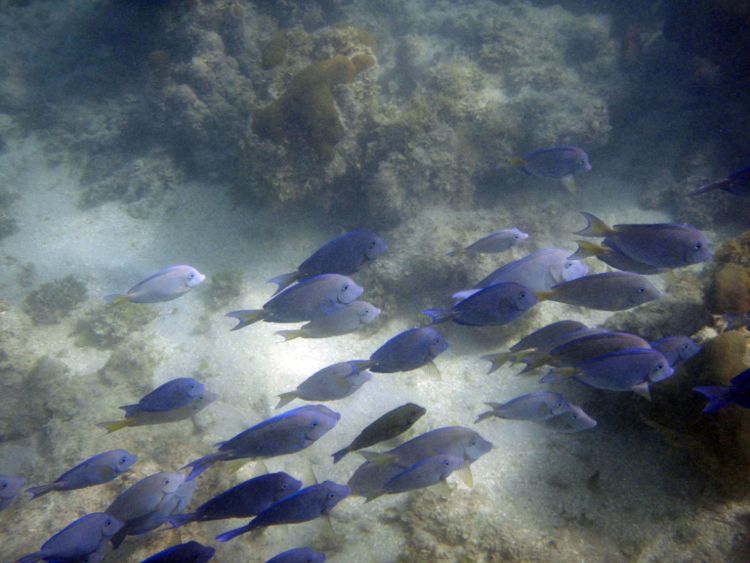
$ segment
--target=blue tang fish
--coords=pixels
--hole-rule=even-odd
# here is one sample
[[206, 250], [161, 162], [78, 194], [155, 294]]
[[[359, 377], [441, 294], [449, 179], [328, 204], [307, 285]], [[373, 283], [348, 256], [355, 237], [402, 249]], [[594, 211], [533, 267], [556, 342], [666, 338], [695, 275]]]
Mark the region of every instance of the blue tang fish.
[[454, 299], [464, 299], [483, 288], [500, 283], [517, 283], [535, 292], [546, 291], [552, 288], [556, 284], [576, 279], [586, 275], [589, 270], [586, 264], [578, 260], [569, 259], [570, 252], [564, 249], [554, 248], [545, 248], [532, 253], [520, 259], [508, 263], [494, 271], [479, 282], [471, 289], [458, 292], [452, 295]]
[[215, 553], [215, 549], [209, 546], [205, 546], [196, 541], [189, 541], [189, 542], [176, 545], [167, 548], [145, 559], [140, 563], [205, 563], [211, 560]]
[[367, 366], [372, 372], [383, 373], [392, 373], [402, 371], [410, 371], [430, 363], [440, 354], [448, 348], [448, 344], [438, 331], [430, 327], [420, 327], [402, 332], [391, 338], [371, 355]]
[[262, 475], [243, 482], [212, 498], [198, 507], [194, 512], [172, 516], [168, 522], [175, 528], [191, 522], [217, 520], [231, 518], [245, 518], [256, 515], [277, 502], [299, 490], [302, 485], [300, 481], [283, 472]]
[[244, 431], [227, 441], [218, 443], [218, 451], [187, 464], [192, 470], [188, 478], [192, 480], [216, 462], [240, 459], [263, 459], [297, 452], [310, 446], [334, 427], [341, 415], [322, 405], [307, 405], [282, 413], [264, 421]]
[[[701, 231], [687, 225], [669, 224], [622, 224], [611, 227], [591, 213], [581, 212], [587, 221], [587, 226], [576, 234], [593, 237], [605, 237], [604, 243], [613, 248], [634, 261], [657, 268], [679, 268], [711, 260], [713, 256], [708, 239]], [[581, 248], [570, 258], [580, 258], [591, 254], [590, 245], [585, 248]]]
[[166, 268], [148, 277], [131, 288], [124, 294], [116, 294], [105, 297], [111, 301], [128, 301], [134, 303], [150, 303], [171, 301], [183, 295], [204, 281], [206, 277], [193, 267], [185, 265], [179, 265]]
[[24, 556], [19, 559], [19, 563], [33, 563], [41, 559], [46, 560], [75, 560], [86, 557], [99, 551], [106, 542], [110, 538], [123, 527], [123, 523], [111, 515], [103, 513], [90, 513], [76, 520], [58, 532], [43, 544], [39, 551]]
[[505, 251], [522, 242], [528, 239], [529, 235], [514, 227], [510, 229], [503, 229], [497, 230], [481, 238], [465, 248], [461, 250], [448, 252], [448, 256], [452, 256], [461, 253], [471, 254], [490, 253], [496, 253]]
[[298, 547], [283, 552], [269, 559], [266, 563], [324, 563], [326, 560], [326, 555], [315, 551], [308, 547]]
[[25, 482], [25, 478], [6, 475], [0, 475], [0, 511], [4, 510], [9, 505], [22, 489]]
[[354, 301], [363, 293], [363, 289], [348, 277], [337, 274], [323, 274], [307, 279], [281, 292], [263, 305], [263, 309], [255, 310], [242, 310], [229, 312], [225, 315], [240, 321], [231, 330], [237, 330], [261, 320], [268, 322], [284, 323], [310, 321], [326, 316]]
[[485, 403], [492, 409], [479, 415], [475, 421], [477, 423], [485, 419], [492, 417], [515, 420], [541, 421], [569, 410], [570, 406], [561, 394], [547, 391], [541, 391], [522, 395], [503, 403], [489, 402]]
[[298, 338], [326, 338], [351, 333], [373, 322], [381, 314], [381, 310], [368, 302], [357, 300], [322, 317], [309, 322], [298, 329], [277, 331], [276, 334], [283, 336], [286, 341]]
[[336, 505], [350, 494], [349, 487], [329, 481], [324, 482], [307, 487], [280, 501], [259, 514], [246, 525], [217, 536], [216, 540], [222, 542], [228, 541], [240, 535], [256, 529], [276, 525], [306, 522], [324, 515], [328, 515]]
[[713, 413], [730, 404], [734, 404], [743, 408], [750, 409], [750, 368], [735, 376], [730, 382], [731, 386], [706, 386], [694, 387], [693, 390], [706, 396], [710, 401], [703, 410], [704, 413]]
[[138, 460], [135, 455], [121, 449], [117, 449], [95, 455], [62, 474], [52, 483], [26, 489], [33, 499], [53, 491], [73, 490], [97, 485], [108, 482], [116, 478], [132, 466]]
[[700, 352], [701, 346], [688, 337], [679, 335], [666, 337], [650, 343], [651, 348], [660, 351], [667, 359], [672, 367], [676, 367], [685, 362]]
[[721, 190], [736, 196], [745, 197], [750, 196], [750, 167], [746, 167], [731, 174], [726, 178], [700, 187], [688, 195], [695, 196], [717, 190]]
[[582, 148], [574, 146], [553, 146], [532, 151], [520, 157], [512, 157], [508, 163], [512, 166], [521, 167], [522, 171], [531, 176], [559, 179], [570, 193], [575, 192], [575, 183], [573, 177], [578, 174], [592, 170], [588, 155]]
[[278, 285], [277, 294], [296, 281], [304, 280], [322, 274], [336, 274], [349, 275], [358, 271], [364, 264], [372, 261], [387, 251], [387, 244], [373, 232], [366, 230], [351, 230], [329, 241], [298, 266], [297, 271], [277, 276], [269, 281]]
[[537, 303], [537, 299], [533, 292], [525, 286], [512, 282], [503, 282], [486, 287], [458, 302], [450, 310], [440, 309], [427, 309], [422, 312], [431, 319], [434, 324], [450, 320], [458, 324], [473, 326], [496, 326], [506, 324], [518, 318], [524, 314]]

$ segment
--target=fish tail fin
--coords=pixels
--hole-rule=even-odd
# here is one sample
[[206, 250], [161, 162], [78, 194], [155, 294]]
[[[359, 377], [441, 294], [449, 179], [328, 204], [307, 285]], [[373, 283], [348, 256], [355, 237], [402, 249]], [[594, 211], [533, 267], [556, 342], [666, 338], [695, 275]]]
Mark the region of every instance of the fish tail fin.
[[279, 395], [278, 396], [280, 399], [278, 403], [275, 408], [276, 409], [281, 408], [289, 403], [298, 397], [297, 391], [292, 391], [290, 392], [286, 392]]
[[126, 525], [119, 529], [110, 539], [111, 545], [112, 543], [113, 550], [116, 550], [122, 543], [125, 539], [128, 533], [128, 526]]
[[492, 373], [508, 362], [510, 361], [514, 361], [515, 356], [515, 352], [499, 352], [501, 353], [490, 354], [481, 356], [481, 359], [489, 361], [491, 365], [487, 373], [489, 374]]
[[578, 246], [577, 250], [566, 259], [571, 260], [578, 260], [594, 256], [601, 256], [607, 254], [609, 250], [608, 248], [602, 245], [588, 241], [582, 240], [577, 241]]
[[353, 371], [352, 375], [358, 374], [367, 369], [373, 366], [377, 362], [367, 359], [369, 360], [352, 360], [348, 362]]
[[216, 541], [221, 542], [226, 542], [253, 529], [252, 522], [246, 525], [229, 531], [218, 535], [215, 537]]
[[240, 310], [228, 312], [225, 316], [239, 320], [238, 324], [233, 327], [230, 331], [235, 331], [250, 325], [263, 319], [265, 311], [261, 309], [259, 310]]
[[127, 419], [112, 421], [108, 421], [97, 423], [97, 426], [106, 429], [108, 433], [112, 433], [123, 428], [128, 427], [133, 425], [132, 419]]
[[378, 498], [384, 494], [384, 492], [380, 491], [376, 491], [378, 492], [373, 492], [366, 496], [365, 499], [365, 503], [368, 503]]
[[458, 250], [453, 250], [449, 252], [446, 253], [446, 256], [452, 257], [457, 255], [460, 253], [462, 253], [463, 249], [456, 249]]
[[551, 370], [544, 376], [538, 382], [545, 384], [559, 382], [571, 377], [577, 372], [574, 368], [556, 368]]
[[360, 455], [362, 455], [367, 461], [378, 464], [386, 464], [391, 463], [397, 460], [397, 456], [392, 454], [369, 451], [364, 451], [359, 451]]
[[616, 231], [603, 221], [591, 213], [585, 212], [581, 212], [587, 222], [586, 228], [573, 233], [583, 236], [598, 237], [605, 237], [614, 234]]
[[219, 461], [227, 460], [232, 455], [228, 452], [214, 452], [216, 453], [209, 454], [191, 462], [182, 467], [181, 469], [191, 468], [191, 471], [186, 480], [193, 480], [205, 471], [215, 463]]
[[107, 303], [114, 304], [124, 303], [129, 301], [127, 294], [109, 294], [104, 296], [104, 298]]
[[566, 175], [561, 178], [561, 181], [566, 190], [571, 194], [576, 194], [576, 184], [574, 179], [572, 175]]
[[556, 294], [557, 293], [553, 290], [548, 290], [550, 291], [544, 291], [534, 292], [534, 294], [538, 301], [540, 301], [553, 300], [553, 299]]
[[526, 161], [522, 158], [518, 156], [512, 156], [508, 158], [503, 162], [502, 161], [496, 166], [499, 168], [510, 167], [514, 168], [518, 168], [522, 167], [526, 165]]
[[428, 309], [422, 311], [423, 314], [430, 318], [432, 324], [438, 324], [449, 321], [453, 316], [453, 312], [450, 310], [436, 308]]
[[729, 183], [727, 179], [707, 184], [700, 187], [689, 194], [692, 197], [704, 194], [705, 193], [721, 189]]
[[343, 457], [347, 455], [350, 451], [349, 447], [347, 445], [347, 447], [340, 450], [332, 454], [334, 464], [338, 463]]
[[61, 488], [62, 483], [55, 482], [43, 485], [29, 488], [25, 492], [30, 495], [32, 499], [40, 497], [48, 493]]
[[474, 422], [475, 424], [479, 422], [492, 417], [496, 415], [494, 410], [490, 410], [483, 413], [480, 413], [477, 417]]
[[196, 513], [184, 513], [170, 516], [166, 521], [172, 528], [177, 528], [187, 524], [196, 520]]
[[279, 293], [294, 283], [298, 280], [301, 274], [297, 271], [289, 273], [283, 274], [270, 279], [268, 283], [273, 283], [278, 286], [274, 294], [275, 295]]
[[296, 329], [292, 330], [281, 330], [276, 332], [276, 334], [281, 336], [284, 338], [283, 342], [287, 342], [294, 339], [301, 337], [303, 333], [301, 329]]
[[731, 388], [719, 386], [702, 386], [698, 387], [694, 387], [693, 390], [703, 395], [710, 400], [702, 412], [706, 414], [714, 413], [731, 402]]
[[523, 360], [527, 364], [525, 368], [520, 373], [526, 373], [542, 366], [548, 364], [551, 359], [550, 356], [542, 354], [537, 354], [529, 353]]

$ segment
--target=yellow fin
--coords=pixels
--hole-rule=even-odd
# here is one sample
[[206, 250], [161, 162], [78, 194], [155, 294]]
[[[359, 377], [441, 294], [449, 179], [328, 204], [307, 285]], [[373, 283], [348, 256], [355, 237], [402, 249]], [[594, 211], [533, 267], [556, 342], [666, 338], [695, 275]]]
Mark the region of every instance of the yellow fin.
[[542, 301], [549, 300], [553, 299], [556, 293], [553, 289], [549, 291], [545, 291], [535, 292], [535, 295], [538, 301]]
[[570, 194], [576, 194], [576, 184], [574, 179], [572, 175], [568, 175], [561, 178], [562, 184]]
[[430, 374], [428, 375], [435, 377], [439, 379], [441, 378], [441, 374], [438, 368], [434, 362], [435, 361], [430, 361], [424, 365], [425, 370]]
[[301, 337], [304, 332], [300, 329], [296, 329], [292, 330], [282, 330], [275, 332], [284, 338], [283, 342], [287, 342], [294, 339]]
[[522, 158], [517, 156], [510, 156], [512, 157], [508, 158], [506, 162], [508, 166], [513, 167], [522, 167], [526, 165], [526, 161]]
[[575, 253], [574, 253], [567, 258], [570, 260], [578, 260], [593, 256], [602, 256], [611, 252], [611, 249], [602, 245], [588, 241], [577, 240], [578, 248]]
[[116, 421], [108, 421], [96, 424], [98, 426], [105, 429], [110, 433], [111, 433], [126, 427], [133, 426], [134, 422], [130, 419], [123, 419]]
[[468, 487], [473, 488], [474, 485], [473, 476], [471, 472], [470, 465], [466, 462], [462, 467], [458, 469], [455, 473]]
[[235, 473], [241, 470], [250, 460], [246, 459], [238, 459], [232, 460], [227, 462], [228, 472]]

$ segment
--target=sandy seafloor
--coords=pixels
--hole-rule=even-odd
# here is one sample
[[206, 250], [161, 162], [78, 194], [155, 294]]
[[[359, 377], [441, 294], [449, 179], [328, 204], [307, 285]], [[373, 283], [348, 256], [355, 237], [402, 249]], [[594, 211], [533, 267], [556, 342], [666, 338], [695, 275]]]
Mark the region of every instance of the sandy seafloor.
[[[32, 135], [6, 143], [0, 158], [0, 183], [19, 196], [11, 208], [20, 230], [0, 242], [0, 296], [5, 304], [0, 323], [26, 329], [19, 337], [35, 358], [50, 357], [67, 367], [49, 389], [75, 388], [77, 395], [60, 403], [68, 410], [19, 433], [24, 438], [0, 441], [0, 472], [27, 476], [27, 486], [44, 482], [96, 452], [123, 446], [141, 458], [126, 477], [96, 488], [48, 495], [36, 501], [20, 498], [0, 515], [0, 562], [34, 550], [53, 533], [84, 513], [103, 510], [124, 487], [155, 471], [177, 469], [221, 441], [273, 414], [276, 397], [325, 365], [348, 359], [365, 358], [394, 334], [424, 321], [416, 313], [424, 301], [406, 294], [389, 297], [400, 306], [388, 308], [374, 328], [361, 335], [283, 343], [273, 332], [287, 326], [259, 324], [235, 333], [224, 314], [231, 309], [259, 307], [273, 293], [267, 279], [289, 270], [345, 226], [312, 212], [257, 211], [230, 198], [228, 185], [187, 179], [175, 191], [174, 212], [135, 219], [117, 201], [82, 210], [78, 205], [80, 172], [65, 158], [51, 165], [43, 142]], [[410, 373], [377, 375], [352, 397], [328, 404], [343, 415], [337, 427], [304, 452], [247, 466], [234, 476], [219, 464], [202, 477], [191, 507], [262, 470], [284, 470], [310, 484], [313, 476], [345, 483], [362, 459], [355, 453], [333, 466], [330, 454], [349, 443], [373, 417], [411, 400], [429, 411], [405, 437], [446, 425], [471, 425], [496, 447], [473, 465], [474, 488], [451, 476], [448, 491], [439, 488], [374, 500], [348, 498], [333, 511], [333, 531], [320, 522], [279, 527], [219, 545], [212, 539], [217, 533], [239, 525], [239, 521], [212, 522], [130, 539], [106, 561], [138, 561], [168, 545], [192, 539], [217, 546], [216, 562], [262, 561], [287, 548], [308, 544], [326, 553], [333, 563], [412, 561], [716, 561], [728, 559], [743, 528], [734, 517], [748, 506], [719, 497], [715, 482], [627, 405], [643, 398], [593, 391], [571, 382], [558, 388], [599, 421], [596, 429], [572, 435], [555, 434], [534, 424], [493, 419], [472, 425], [485, 400], [502, 401], [541, 387], [534, 376], [521, 376], [509, 365], [488, 376], [481, 354], [504, 349], [531, 330], [565, 317], [595, 325], [605, 322], [609, 314], [547, 302], [537, 306], [530, 318], [498, 331], [446, 326], [443, 331], [452, 347], [436, 360], [440, 377], [422, 369]], [[506, 261], [541, 247], [562, 244], [574, 250], [572, 232], [582, 226], [576, 210], [583, 207], [611, 223], [672, 221], [666, 212], [641, 209], [637, 195], [642, 185], [609, 175], [595, 165], [594, 172], [580, 179], [581, 199], [572, 199], [554, 182], [517, 180], [533, 192], [529, 204], [560, 202], [556, 217], [506, 207], [499, 194], [492, 207], [457, 211], [448, 205], [425, 206], [404, 225], [386, 231], [389, 253], [354, 278], [361, 282], [377, 272], [408, 269], [415, 252], [443, 256], [475, 216], [486, 225], [495, 211], [503, 224], [519, 217], [531, 240], [501, 256], [478, 259], [474, 281]], [[208, 305], [208, 282], [176, 301], [150, 306], [159, 316], [126, 342], [136, 357], [144, 349], [155, 358], [150, 381], [128, 381], [128, 369], [113, 370], [117, 379], [93, 376], [107, 371], [113, 350], [77, 346], [72, 332], [86, 310], [99, 306], [105, 295], [124, 290], [151, 272], [175, 263], [190, 263], [204, 273], [240, 271], [243, 295], [217, 310]], [[107, 435], [94, 423], [119, 417], [118, 405], [132, 402], [155, 385], [184, 374], [196, 376], [221, 397], [191, 422], [130, 429]], [[56, 325], [31, 325], [19, 310], [30, 287], [23, 283], [22, 264], [34, 264], [31, 288], [73, 274], [87, 285], [88, 301]], [[668, 281], [656, 276], [653, 283], [664, 289]], [[26, 405], [15, 403], [1, 408], [24, 410]], [[450, 292], [460, 287], [445, 287], [445, 306]], [[415, 242], [413, 229], [420, 229], [420, 242]], [[604, 267], [589, 259], [596, 272]], [[715, 242], [720, 234], [706, 231]]]

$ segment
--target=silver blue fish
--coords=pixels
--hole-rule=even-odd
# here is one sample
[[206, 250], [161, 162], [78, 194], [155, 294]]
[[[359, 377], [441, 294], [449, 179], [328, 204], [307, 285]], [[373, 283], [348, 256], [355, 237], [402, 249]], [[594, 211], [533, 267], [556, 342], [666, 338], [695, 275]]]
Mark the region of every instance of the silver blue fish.
[[553, 146], [532, 151], [520, 157], [510, 158], [510, 165], [520, 167], [527, 174], [532, 176], [559, 179], [570, 193], [575, 192], [575, 184], [573, 177], [578, 174], [592, 170], [588, 155], [581, 147], [571, 146]]
[[734, 172], [724, 179], [704, 185], [688, 195], [695, 196], [718, 190], [724, 191], [736, 196], [745, 197], [750, 196], [750, 166]]
[[284, 337], [286, 341], [296, 338], [325, 338], [347, 334], [355, 331], [373, 322], [381, 313], [380, 309], [365, 301], [355, 301], [345, 306], [336, 310], [325, 316], [309, 322], [298, 329], [277, 331], [276, 333]]
[[189, 541], [189, 542], [176, 545], [167, 548], [145, 559], [140, 563], [206, 563], [212, 559], [215, 553], [215, 549], [209, 546], [205, 546], [196, 541]]
[[598, 422], [592, 418], [577, 405], [569, 404], [569, 410], [537, 422], [540, 424], [553, 431], [563, 433], [574, 433], [594, 428]]
[[592, 333], [582, 335], [578, 338], [572, 339], [557, 346], [543, 355], [534, 355], [533, 359], [527, 361], [525, 372], [545, 364], [560, 367], [577, 365], [581, 362], [613, 352], [624, 350], [641, 348], [646, 349], [651, 347], [647, 341], [637, 335], [621, 332], [611, 332], [602, 330]]
[[126, 525], [136, 523], [158, 511], [168, 499], [175, 495], [185, 480], [184, 476], [178, 473], [161, 472], [147, 476], [124, 491], [112, 502], [105, 512], [121, 521]]
[[29, 488], [27, 491], [34, 499], [52, 491], [58, 491], [73, 490], [97, 485], [111, 481], [129, 469], [138, 459], [135, 455], [121, 449], [100, 453], [86, 460], [60, 475], [56, 480], [48, 484]]
[[148, 277], [131, 288], [125, 294], [115, 294], [105, 297], [111, 301], [127, 301], [135, 303], [150, 303], [171, 301], [183, 295], [204, 281], [206, 277], [193, 267], [186, 265], [179, 265], [166, 268]]
[[255, 529], [276, 525], [306, 522], [324, 515], [328, 515], [336, 505], [350, 494], [349, 487], [329, 481], [307, 487], [280, 501], [259, 514], [246, 525], [217, 536], [216, 540], [222, 542], [228, 541], [240, 535]]
[[556, 285], [550, 291], [537, 293], [538, 300], [550, 300], [598, 310], [615, 311], [629, 309], [656, 299], [660, 298], [662, 294], [648, 279], [641, 275], [629, 272], [607, 272], [583, 277]]
[[[708, 239], [701, 231], [687, 225], [669, 224], [622, 224], [611, 227], [591, 213], [581, 212], [587, 221], [587, 226], [576, 234], [593, 237], [605, 237], [604, 244], [616, 250], [634, 261], [657, 268], [679, 268], [711, 260], [713, 256]], [[595, 245], [582, 245], [571, 258], [580, 258], [591, 255], [596, 255]], [[607, 253], [607, 247], [603, 247], [602, 253]]]
[[172, 380], [163, 384], [145, 396], [136, 404], [126, 405], [119, 407], [125, 411], [125, 418], [121, 420], [104, 422], [97, 424], [111, 432], [126, 427], [159, 424], [184, 420], [192, 416], [212, 403], [217, 398], [216, 394], [205, 389], [204, 385], [192, 378], [185, 377]]
[[485, 403], [492, 409], [477, 416], [476, 423], [491, 417], [495, 417], [514, 420], [541, 421], [569, 410], [570, 406], [561, 394], [547, 391], [529, 393], [519, 396], [504, 403], [490, 402]]
[[497, 326], [506, 324], [522, 316], [537, 303], [537, 299], [533, 292], [525, 286], [512, 282], [502, 282], [484, 288], [471, 295], [455, 304], [451, 309], [429, 309], [422, 311], [436, 324], [450, 320], [458, 324], [473, 326]]
[[86, 557], [99, 551], [110, 537], [122, 528], [123, 522], [108, 514], [102, 513], [90, 513], [76, 520], [58, 532], [43, 544], [39, 551], [24, 556], [19, 559], [18, 563], [33, 563], [41, 559], [46, 560], [76, 560]]
[[617, 351], [581, 362], [570, 368], [554, 368], [540, 381], [544, 383], [555, 381], [560, 377], [570, 376], [594, 388], [615, 391], [631, 391], [649, 397], [649, 384], [659, 382], [673, 375], [674, 371], [665, 357], [659, 351], [648, 348]]
[[297, 386], [296, 390], [279, 394], [280, 400], [275, 409], [281, 408], [296, 398], [308, 401], [329, 401], [344, 398], [352, 394], [372, 378], [371, 374], [365, 370], [370, 361], [353, 361], [340, 362], [326, 367], [318, 371]]
[[546, 248], [534, 252], [520, 259], [508, 263], [494, 271], [479, 282], [471, 289], [458, 292], [452, 295], [454, 299], [464, 299], [483, 288], [500, 283], [517, 283], [535, 292], [550, 290], [556, 284], [580, 278], [588, 273], [588, 265], [578, 260], [572, 260], [567, 257], [571, 254], [568, 250], [556, 248]]
[[330, 240], [303, 262], [299, 266], [295, 272], [281, 275], [269, 280], [278, 285], [277, 294], [296, 281], [301, 281], [322, 274], [336, 274], [349, 275], [355, 273], [365, 264], [374, 260], [387, 251], [387, 244], [373, 232], [366, 230], [352, 230]]
[[206, 501], [191, 513], [181, 514], [170, 517], [168, 521], [173, 527], [178, 527], [194, 521], [207, 521], [234, 518], [247, 518], [258, 514], [272, 505], [300, 489], [302, 482], [283, 472], [262, 475], [243, 482]]
[[669, 336], [650, 343], [651, 348], [659, 351], [665, 356], [672, 367], [676, 367], [685, 362], [700, 352], [701, 346], [686, 336]]
[[0, 475], [0, 511], [5, 510], [22, 489], [25, 482], [25, 478], [7, 475]]
[[430, 363], [440, 354], [448, 348], [448, 344], [438, 331], [430, 327], [419, 327], [421, 328], [410, 329], [396, 335], [386, 342], [371, 355], [368, 365], [370, 371], [380, 373], [392, 373], [402, 371], [410, 371]]
[[297, 452], [310, 446], [334, 427], [341, 415], [322, 405], [306, 405], [277, 415], [243, 431], [229, 440], [218, 444], [218, 451], [198, 459], [186, 465], [192, 469], [188, 479], [194, 479], [216, 462], [238, 459], [263, 459]]
[[565, 338], [569, 335], [588, 328], [585, 324], [577, 321], [567, 320], [562, 320], [545, 326], [529, 334], [510, 347], [510, 351], [515, 351], [544, 348], [551, 349], [557, 345], [557, 340]]
[[269, 559], [266, 563], [324, 563], [326, 560], [326, 555], [315, 551], [308, 547], [298, 547], [283, 552]]
[[441, 454], [418, 461], [388, 480], [380, 491], [374, 492], [368, 495], [366, 503], [382, 495], [389, 494], [396, 494], [425, 488], [446, 480], [453, 472], [463, 467], [465, 462], [464, 458], [445, 454]]
[[328, 315], [354, 301], [365, 291], [352, 280], [345, 276], [337, 274], [322, 274], [305, 280], [281, 292], [263, 305], [263, 309], [255, 310], [243, 310], [228, 312], [226, 316], [240, 321], [231, 330], [237, 330], [261, 320], [268, 322], [283, 323], [291, 323], [315, 320]]
[[473, 254], [488, 253], [496, 253], [505, 251], [522, 242], [528, 239], [529, 235], [515, 228], [497, 230], [481, 238], [465, 248], [461, 250], [448, 252], [448, 256], [452, 256], [461, 253]]

